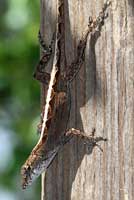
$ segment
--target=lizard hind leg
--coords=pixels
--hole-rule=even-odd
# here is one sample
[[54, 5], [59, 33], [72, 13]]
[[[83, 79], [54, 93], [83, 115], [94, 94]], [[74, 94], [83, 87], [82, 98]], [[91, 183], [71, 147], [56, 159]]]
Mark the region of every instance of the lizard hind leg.
[[46, 72], [41, 72], [37, 70], [36, 71], [33, 75], [34, 78], [44, 84], [48, 86], [50, 79], [50, 74]]
[[86, 42], [87, 44], [88, 35], [91, 34], [91, 35], [95, 33], [96, 31], [99, 34], [101, 31], [101, 29], [104, 24], [104, 22], [108, 15], [107, 16], [106, 10], [111, 3], [111, 2], [107, 0], [104, 5], [102, 9], [99, 14], [99, 16], [95, 19], [94, 19], [91, 17], [89, 17], [89, 19], [88, 26], [86, 30], [83, 34], [81, 39], [80, 40], [78, 44], [77, 50], [77, 54], [76, 57], [71, 64], [67, 67], [67, 71], [66, 80], [70, 82], [73, 81], [79, 71], [81, 67], [84, 62], [85, 56]]
[[36, 69], [33, 75], [33, 77], [37, 80], [38, 80], [43, 83], [48, 85], [50, 78], [50, 74], [44, 71], [50, 59], [53, 52], [54, 47], [54, 43], [55, 33], [53, 35], [51, 42], [49, 46], [46, 45], [44, 40], [39, 30], [39, 35], [38, 35], [40, 46], [42, 47], [43, 55], [40, 60], [36, 67]]
[[49, 46], [47, 46], [42, 35], [41, 34], [40, 30], [39, 29], [38, 37], [39, 43], [41, 47], [43, 52], [45, 53], [50, 52], [48, 53], [52, 53], [53, 48], [54, 44], [55, 37], [55, 33], [53, 34], [51, 42]]

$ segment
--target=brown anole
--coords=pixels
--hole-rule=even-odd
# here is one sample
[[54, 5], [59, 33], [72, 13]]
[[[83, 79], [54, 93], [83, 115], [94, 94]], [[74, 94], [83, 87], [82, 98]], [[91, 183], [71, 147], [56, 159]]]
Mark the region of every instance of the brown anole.
[[[88, 140], [94, 145], [98, 145], [97, 142], [102, 140], [105, 141], [104, 137], [94, 137], [93, 134], [88, 136], [79, 130], [74, 129], [74, 128], [67, 130], [67, 126], [70, 112], [70, 94], [69, 89], [70, 83], [75, 77], [84, 61], [84, 54], [86, 46], [88, 35], [94, 31], [99, 31], [104, 22], [106, 15], [105, 13], [107, 6], [111, 3], [107, 2], [105, 3], [103, 8], [99, 15], [99, 17], [94, 20], [90, 17], [88, 27], [78, 45], [77, 52], [77, 56], [70, 66], [64, 68], [64, 74], [63, 72], [61, 62], [63, 54], [62, 50], [62, 46], [64, 41], [64, 0], [58, 0], [57, 11], [57, 20], [55, 38], [55, 42], [53, 63], [52, 67], [51, 74], [44, 72], [44, 68], [48, 63], [53, 52], [53, 48], [46, 46], [42, 39], [41, 35], [39, 34], [40, 41], [42, 46], [44, 50], [44, 54], [39, 63], [34, 77], [39, 80], [46, 85], [47, 89], [46, 102], [42, 114], [42, 118], [40, 128], [40, 137], [38, 142], [32, 151], [30, 155], [23, 166], [21, 170], [22, 180], [22, 188], [24, 189], [28, 186], [44, 171], [46, 171], [49, 166], [58, 152], [63, 146], [66, 143], [75, 135], [79, 136]], [[53, 44], [54, 38], [51, 43]]]

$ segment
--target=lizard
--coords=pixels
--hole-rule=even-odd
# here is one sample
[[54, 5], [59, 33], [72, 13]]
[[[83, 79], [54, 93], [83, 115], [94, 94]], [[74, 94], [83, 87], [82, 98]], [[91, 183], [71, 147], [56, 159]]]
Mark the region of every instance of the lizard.
[[55, 38], [54, 54], [52, 67], [51, 74], [46, 73], [44, 70], [45, 67], [49, 61], [52, 53], [53, 53], [53, 49], [51, 46], [54, 43], [53, 38], [51, 44], [48, 48], [45, 44], [39, 31], [39, 38], [41, 45], [44, 50], [44, 54], [38, 64], [34, 77], [41, 82], [46, 85], [47, 89], [46, 101], [43, 110], [41, 118], [41, 124], [39, 127], [40, 137], [37, 143], [33, 149], [30, 155], [24, 164], [21, 169], [22, 183], [22, 188], [25, 189], [32, 184], [35, 179], [44, 171], [46, 171], [52, 162], [59, 151], [74, 135], [79, 136], [88, 140], [94, 145], [98, 146], [97, 142], [102, 140], [106, 142], [106, 139], [102, 137], [94, 137], [94, 132], [89, 136], [81, 131], [73, 128], [67, 130], [67, 126], [70, 112], [70, 96], [69, 87], [71, 82], [79, 71], [81, 66], [84, 61], [85, 50], [88, 37], [89, 33], [91, 33], [96, 30], [100, 30], [100, 28], [103, 24], [106, 17], [105, 11], [108, 5], [110, 4], [109, 1], [105, 3], [103, 8], [98, 17], [94, 21], [90, 16], [88, 26], [86, 30], [78, 44], [77, 51], [77, 55], [75, 60], [68, 67], [64, 69], [66, 73], [61, 73], [62, 46], [64, 41], [64, 0], [58, 0], [57, 11], [57, 18]]

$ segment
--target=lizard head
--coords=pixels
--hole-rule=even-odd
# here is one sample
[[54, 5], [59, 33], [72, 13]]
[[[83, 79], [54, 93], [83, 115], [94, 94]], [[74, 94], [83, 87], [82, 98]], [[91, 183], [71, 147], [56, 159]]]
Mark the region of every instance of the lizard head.
[[25, 189], [26, 189], [27, 186], [31, 184], [29, 183], [32, 182], [31, 171], [31, 170], [30, 166], [26, 165], [24, 165], [24, 167], [23, 165], [21, 169], [22, 183], [22, 188]]
[[44, 157], [44, 153], [42, 157], [41, 155], [39, 156], [31, 154], [25, 163], [22, 167], [21, 169], [22, 183], [22, 188], [25, 189], [32, 184], [34, 180], [38, 177], [44, 172], [45, 172], [54, 158], [58, 151], [59, 147], [56, 148], [56, 149], [47, 153], [46, 154]]
[[46, 170], [47, 166], [46, 167], [45, 162], [42, 166], [41, 158], [33, 155], [32, 156], [31, 154], [25, 163], [22, 167], [21, 169], [22, 183], [22, 188], [25, 189], [32, 184], [35, 179], [39, 176], [40, 176], [41, 173]]
[[22, 183], [22, 188], [25, 189], [28, 187], [26, 186], [30, 186], [37, 177], [41, 174], [40, 170], [36, 169], [33, 169], [32, 166], [28, 165], [23, 165], [21, 169]]

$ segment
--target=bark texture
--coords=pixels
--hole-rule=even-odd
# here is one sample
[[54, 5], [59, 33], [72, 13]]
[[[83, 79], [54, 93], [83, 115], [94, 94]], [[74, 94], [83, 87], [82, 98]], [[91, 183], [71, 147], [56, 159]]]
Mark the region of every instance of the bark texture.
[[[103, 153], [96, 147], [90, 152], [80, 139], [75, 138], [68, 144], [64, 148], [58, 155], [46, 174], [42, 176], [42, 200], [132, 200], [134, 197], [134, 0], [111, 0], [112, 4], [108, 9], [109, 16], [106, 20], [99, 37], [89, 37], [86, 50], [85, 63], [71, 86], [72, 99], [71, 114], [69, 126], [81, 129], [90, 134], [92, 128], [96, 127], [96, 136], [105, 136], [108, 140], [106, 143], [102, 142], [100, 144], [103, 149]], [[65, 39], [66, 41], [65, 46], [67, 61], [69, 65], [76, 55], [76, 49], [78, 42], [87, 26], [89, 16], [97, 16], [103, 5], [103, 0], [64, 0], [65, 4]], [[44, 34], [45, 41], [49, 44], [55, 27], [56, 11], [56, 0], [41, 0], [41, 29]], [[44, 102], [44, 92], [42, 89], [42, 102]]]

